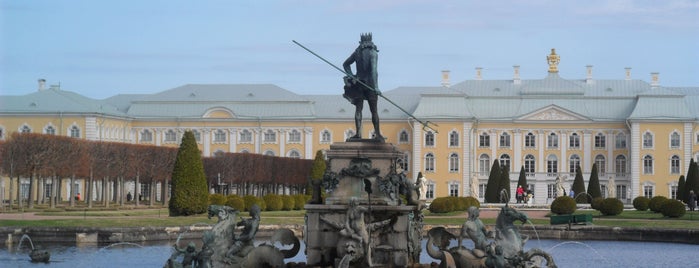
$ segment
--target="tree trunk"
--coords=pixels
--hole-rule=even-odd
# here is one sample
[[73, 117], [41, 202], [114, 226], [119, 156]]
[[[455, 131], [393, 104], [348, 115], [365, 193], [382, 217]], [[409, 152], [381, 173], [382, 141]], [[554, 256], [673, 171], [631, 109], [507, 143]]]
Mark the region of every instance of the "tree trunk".
[[102, 201], [105, 208], [108, 208], [110, 204], [110, 195], [109, 190], [110, 192], [110, 187], [111, 183], [110, 182], [109, 177], [103, 177], [102, 188]]
[[69, 201], [70, 207], [74, 207], [75, 205], [75, 200], [76, 199], [72, 198], [76, 193], [76, 189], [74, 189], [75, 181], [75, 174], [73, 174], [70, 179], [70, 183], [69, 190], [70, 188], [69, 195]]
[[35, 175], [33, 172], [29, 180], [30, 184], [29, 185], [29, 193], [27, 201], [28, 205], [26, 206], [30, 209], [32, 209], [34, 206], [35, 192], [36, 183], [34, 181]]
[[56, 176], [52, 176], [54, 177], [51, 177], [51, 191], [49, 203], [51, 208], [56, 208], [56, 184], [57, 186], [56, 180], [57, 182]]
[[149, 197], [150, 195], [149, 202], [149, 206], [152, 207], [153, 207], [155, 200], [156, 195], [156, 191], [155, 187], [156, 183], [154, 179], [151, 179], [150, 186]]
[[10, 175], [9, 184], [10, 182], [9, 189], [9, 208], [11, 212], [13, 204], [14, 203], [13, 196], [13, 189], [14, 181], [12, 177], [12, 175]]
[[91, 170], [90, 175], [89, 182], [85, 191], [85, 197], [88, 203], [88, 208], [92, 208], [93, 204], [93, 193], [94, 195], [93, 189], [95, 181], [94, 180], [93, 172]]
[[17, 176], [17, 196], [18, 210], [20, 210], [23, 206], [23, 202], [21, 198], [22, 198], [21, 193], [21, 179], [19, 173]]
[[138, 190], [140, 181], [140, 175], [137, 173], [134, 189], [134, 193], [133, 197], [135, 201], [135, 206], [138, 207], [139, 203], [139, 194]]

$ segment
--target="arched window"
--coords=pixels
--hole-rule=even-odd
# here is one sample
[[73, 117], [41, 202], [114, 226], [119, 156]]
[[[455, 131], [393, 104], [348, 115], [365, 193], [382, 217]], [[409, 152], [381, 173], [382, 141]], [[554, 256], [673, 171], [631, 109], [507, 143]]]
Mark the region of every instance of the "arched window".
[[294, 129], [295, 130], [290, 131], [288, 135], [288, 141], [291, 143], [300, 143], [301, 141], [301, 134], [298, 130]]
[[509, 133], [505, 132], [504, 132], [500, 134], [500, 138], [499, 145], [501, 147], [510, 147], [511, 145], [511, 137]]
[[449, 170], [451, 173], [455, 173], [459, 172], [459, 158], [458, 154], [454, 153], [451, 153], [449, 157]]
[[191, 131], [193, 134], [195, 138], [196, 142], [201, 143], [201, 132], [200, 132], [197, 130], [191, 130]]
[[427, 131], [425, 134], [425, 146], [435, 146], [435, 137], [433, 132], [431, 131]]
[[176, 142], [176, 136], [177, 136], [174, 130], [170, 129], [171, 130], [167, 130], [167, 132], [165, 134], [165, 142]]
[[574, 154], [570, 156], [569, 161], [569, 173], [574, 174], [576, 173], [576, 169], [580, 164], [580, 157], [576, 154]]
[[526, 155], [524, 161], [524, 167], [526, 175], [527, 176], [534, 176], [535, 172], [535, 159], [533, 155]]
[[402, 130], [399, 134], [399, 143], [409, 143], [409, 135], [407, 131], [406, 130]]
[[271, 150], [268, 150], [264, 152], [264, 155], [271, 156], [275, 156], [275, 152]]
[[434, 172], [435, 170], [435, 158], [433, 154], [431, 153], [429, 153], [425, 155], [425, 164], [424, 162], [425, 167], [424, 168], [426, 172]]
[[488, 133], [484, 132], [482, 132], [479, 136], [479, 147], [490, 147], [490, 136]]
[[653, 174], [653, 160], [652, 156], [648, 155], [646, 155], [643, 159], [643, 170], [644, 174]]
[[252, 132], [246, 129], [245, 129], [240, 132], [240, 138], [239, 142], [242, 143], [251, 143], [252, 141]]
[[623, 133], [618, 133], [616, 136], [615, 140], [616, 148], [618, 149], [622, 149], [626, 148], [626, 135]]
[[321, 133], [321, 143], [330, 143], [332, 139], [331, 134], [329, 130], [323, 130]]
[[595, 148], [600, 149], [602, 149], [606, 147], [606, 136], [602, 133], [597, 133], [594, 138], [594, 142]]
[[547, 157], [547, 176], [557, 176], [558, 174], [558, 161], [557, 156], [552, 154]]
[[680, 134], [676, 132], [673, 132], [670, 137], [670, 147], [675, 149], [680, 147]]
[[356, 134], [354, 130], [350, 129], [345, 132], [345, 140], [348, 140]]
[[459, 133], [455, 131], [451, 131], [449, 135], [449, 146], [452, 147], [458, 147], [459, 145]]
[[550, 133], [547, 140], [547, 147], [550, 148], [557, 148], [558, 146], [559, 141], [558, 137], [556, 133]]
[[288, 155], [289, 158], [300, 159], [301, 157], [300, 153], [296, 150], [291, 150]]
[[273, 130], [270, 129], [264, 132], [264, 142], [269, 143], [275, 143], [276, 141], [276, 132]]
[[224, 153], [224, 151], [219, 149], [220, 150], [216, 150], [213, 154], [214, 157], [220, 157], [224, 156], [225, 151]]
[[216, 142], [221, 143], [226, 142], [226, 135], [224, 131], [220, 129], [219, 129], [214, 132], [214, 142]]
[[525, 137], [525, 147], [530, 148], [535, 148], [536, 146], [536, 137], [533, 133], [529, 132]]
[[605, 175], [606, 171], [606, 158], [602, 155], [600, 154], [595, 157], [595, 163], [597, 167], [599, 177]]
[[70, 129], [70, 137], [75, 138], [80, 138], [80, 129], [76, 126], [72, 126]]
[[653, 148], [653, 135], [649, 132], [645, 132], [643, 136], [643, 148]]
[[152, 141], [152, 132], [146, 129], [144, 129], [141, 133], [141, 142], [148, 142]]
[[500, 167], [505, 168], [509, 171], [511, 168], [511, 159], [509, 155], [507, 154], [504, 154], [499, 157], [500, 162]]
[[55, 135], [56, 133], [56, 131], [54, 127], [50, 125], [45, 128], [45, 134], [51, 135]]
[[671, 172], [673, 174], [680, 174], [680, 157], [676, 155], [673, 155], [670, 160]]
[[615, 172], [617, 177], [625, 177], [627, 172], [627, 164], [626, 157], [623, 155], [618, 155], [615, 160]]
[[479, 172], [481, 176], [488, 176], [490, 171], [490, 159], [488, 155], [486, 154], [481, 154], [479, 158]]
[[576, 133], [572, 133], [569, 137], [569, 148], [577, 149], [580, 148], [580, 136]]

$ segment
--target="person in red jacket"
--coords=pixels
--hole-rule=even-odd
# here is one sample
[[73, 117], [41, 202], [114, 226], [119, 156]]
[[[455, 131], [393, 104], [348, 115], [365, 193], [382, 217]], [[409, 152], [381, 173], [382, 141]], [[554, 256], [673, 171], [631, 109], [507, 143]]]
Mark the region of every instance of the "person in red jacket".
[[524, 196], [524, 190], [521, 185], [518, 185], [518, 188], [516, 190], [516, 199], [517, 203], [519, 203], [523, 202]]

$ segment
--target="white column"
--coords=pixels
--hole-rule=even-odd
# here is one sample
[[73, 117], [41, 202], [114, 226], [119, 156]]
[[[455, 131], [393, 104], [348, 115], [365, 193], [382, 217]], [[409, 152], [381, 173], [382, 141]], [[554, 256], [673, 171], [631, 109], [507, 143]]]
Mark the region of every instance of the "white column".
[[233, 128], [229, 128], [228, 130], [229, 134], [229, 140], [228, 138], [229, 144], [229, 152], [233, 153], [237, 152], [238, 132], [237, 129]]
[[583, 158], [583, 166], [581, 172], [585, 173], [586, 170], [590, 170], [591, 168], [591, 163], [592, 155], [591, 157], [592, 151], [591, 153], [593, 144], [594, 145], [592, 141], [592, 135], [590, 130], [587, 130], [583, 131], [583, 149], [584, 153]]
[[162, 138], [163, 132], [161, 129], [156, 128], [155, 130], [154, 128], [154, 134], [155, 144], [156, 146], [160, 146], [162, 144], [163, 136]]
[[605, 176], [607, 174], [612, 174], [613, 170], [614, 156], [613, 152], [616, 145], [615, 142], [615, 134], [614, 132], [610, 130], [605, 133], [606, 134], [607, 158], [605, 170], [606, 170]]
[[546, 170], [546, 164], [547, 158], [544, 154], [544, 150], [547, 145], [545, 142], [545, 136], [546, 136], [544, 131], [538, 130], [540, 131], [536, 131], [537, 135], [537, 141], [538, 155], [537, 160], [538, 166], [536, 171], [539, 172], [545, 172]]
[[560, 167], [559, 174], [564, 173], [568, 171], [567, 167], [568, 163], [567, 148], [569, 144], [568, 141], [568, 133], [565, 131], [561, 131], [559, 142], [561, 158], [559, 164], [560, 162]]
[[202, 140], [203, 148], [203, 155], [208, 157], [209, 155], [210, 157], [211, 143], [211, 129], [207, 128], [201, 130], [202, 132], [203, 142]]
[[286, 156], [285, 147], [286, 143], [288, 139], [287, 134], [289, 131], [286, 129], [280, 129], [278, 130], [277, 131], [277, 135], [279, 138], [279, 147], [280, 153], [279, 151], [279, 156]]
[[523, 147], [522, 138], [522, 133], [520, 129], [514, 129], [513, 132], [513, 143], [512, 143], [514, 151], [514, 155], [512, 161], [514, 162], [514, 166], [518, 169], [520, 169], [522, 165], [522, 145]]
[[466, 197], [466, 193], [470, 193], [470, 186], [471, 168], [473, 165], [471, 155], [471, 147], [472, 123], [468, 122], [464, 122], [462, 128], [462, 157], [462, 188], [463, 190], [461, 195]]
[[631, 171], [631, 178], [630, 182], [631, 196], [626, 197], [632, 199], [640, 193], [640, 172], [643, 167], [641, 163], [640, 157], [641, 143], [641, 135], [640, 124], [631, 122], [631, 144], [630, 149], [631, 159], [629, 165], [628, 165]]
[[412, 171], [413, 177], [416, 177], [419, 172], [420, 172], [422, 168], [421, 163], [422, 165], [422, 152], [421, 148], [423, 139], [422, 138], [423, 132], [420, 124], [413, 124], [416, 122], [412, 122], [413, 128], [412, 130], [413, 134], [413, 152]]
[[313, 148], [313, 128], [307, 127], [309, 128], [304, 128], [303, 131], [305, 135], [304, 143], [305, 155], [305, 159], [314, 159], [315, 156]]
[[[689, 162], [692, 157], [692, 144], [693, 140], [692, 127], [692, 123], [685, 123], [684, 126], [683, 135], [683, 139], [682, 144], [684, 153], [683, 160], [683, 165], [681, 170], [687, 170], [689, 166]], [[697, 159], [693, 160], [697, 161]]]
[[258, 129], [253, 129], [254, 134], [254, 138], [255, 152], [257, 154], [259, 154], [261, 150], [261, 145], [262, 139], [261, 137], [262, 133], [262, 129], [260, 128], [256, 128]]

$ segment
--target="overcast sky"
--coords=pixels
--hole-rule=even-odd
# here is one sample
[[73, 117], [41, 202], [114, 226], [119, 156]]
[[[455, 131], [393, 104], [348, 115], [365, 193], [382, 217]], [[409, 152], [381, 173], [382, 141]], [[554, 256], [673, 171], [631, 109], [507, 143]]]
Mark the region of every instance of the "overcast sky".
[[543, 79], [547, 74], [546, 56], [553, 47], [560, 56], [560, 75], [567, 79], [585, 79], [585, 65], [593, 65], [594, 79], [624, 79], [624, 67], [632, 67], [632, 78], [650, 81], [650, 72], [659, 72], [661, 86], [699, 86], [699, 0], [635, 1], [590, 0], [580, 1], [537, 0], [517, 1], [457, 1], [385, 0], [340, 1], [303, 0], [293, 1], [150, 1], [134, 0], [104, 1], [0, 0], [0, 95], [24, 95], [37, 90], [37, 78], [47, 79], [47, 84], [60, 84], [62, 89], [99, 99], [123, 93], [155, 93], [186, 84], [274, 84], [299, 94], [340, 94], [343, 74], [294, 44], [295, 40], [339, 66], [356, 47], [361, 33], [370, 31], [379, 50], [379, 88], [384, 91], [401, 86], [440, 86], [442, 70], [450, 70], [452, 83], [475, 78], [475, 67], [483, 67], [483, 79], [512, 79], [512, 65], [521, 65], [521, 79]]

